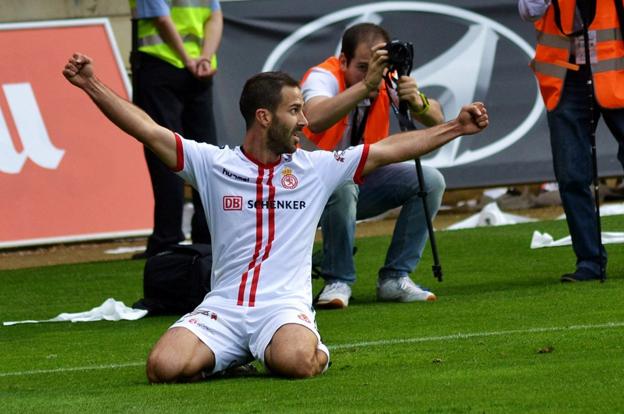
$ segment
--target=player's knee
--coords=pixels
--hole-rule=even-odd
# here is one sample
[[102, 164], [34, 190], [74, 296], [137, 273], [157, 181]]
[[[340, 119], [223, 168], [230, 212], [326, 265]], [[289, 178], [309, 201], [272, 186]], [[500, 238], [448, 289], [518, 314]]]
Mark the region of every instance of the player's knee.
[[153, 384], [156, 383], [161, 383], [168, 382], [167, 380], [166, 369], [164, 369], [164, 361], [157, 353], [153, 352], [149, 356], [146, 364], [146, 373], [148, 381]]
[[318, 370], [311, 361], [301, 361], [296, 368], [293, 373], [293, 378], [298, 379], [303, 379], [312, 377], [318, 374]]
[[148, 380], [151, 384], [160, 383], [169, 383], [177, 381], [181, 374], [181, 370], [172, 363], [172, 358], [169, 358], [161, 352], [156, 349], [149, 354], [146, 366], [146, 372]]
[[309, 351], [299, 350], [296, 354], [293, 361], [294, 363], [291, 373], [292, 378], [301, 379], [313, 377], [320, 374], [323, 370], [324, 364], [322, 364], [317, 355], [316, 352], [310, 353]]
[[351, 211], [355, 212], [356, 207], [358, 199], [358, 190], [357, 186], [351, 183], [346, 184], [348, 185], [344, 185], [335, 190], [328, 201], [326, 208], [330, 210], [334, 210], [342, 212], [347, 211]]
[[590, 186], [591, 182], [591, 175], [589, 174], [582, 175], [575, 171], [567, 172], [567, 170], [565, 174], [561, 173], [558, 181], [559, 189], [563, 191], [583, 192]]
[[428, 192], [434, 194], [442, 194], [445, 190], [446, 186], [445, 179], [442, 173], [438, 170], [434, 168], [427, 168], [424, 178], [427, 189]]

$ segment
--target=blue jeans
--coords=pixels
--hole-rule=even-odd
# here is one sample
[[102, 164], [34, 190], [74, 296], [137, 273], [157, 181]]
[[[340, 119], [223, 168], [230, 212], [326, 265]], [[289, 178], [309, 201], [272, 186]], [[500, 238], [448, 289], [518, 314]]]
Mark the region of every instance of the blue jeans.
[[[352, 285], [356, 278], [353, 254], [356, 221], [376, 216], [396, 207], [403, 206], [396, 222], [391, 243], [386, 256], [385, 264], [379, 271], [379, 279], [408, 276], [416, 267], [419, 262], [428, 237], [428, 233], [422, 201], [418, 194], [420, 187], [414, 163], [401, 163], [381, 167], [365, 177], [364, 183], [359, 186], [352, 182], [348, 182], [336, 189], [328, 201], [320, 221], [323, 234], [323, 258], [321, 270], [326, 283], [339, 281]], [[423, 166], [423, 171], [428, 208], [433, 219], [440, 207], [446, 183], [442, 175], [437, 169]]]
[[[606, 269], [607, 254], [602, 243], [598, 241], [596, 216], [591, 187], [593, 178], [593, 173], [590, 134], [590, 118], [587, 86], [583, 78], [583, 74], [568, 71], [560, 101], [557, 107], [547, 114], [551, 141], [554, 169], [577, 261], [576, 269], [598, 275], [600, 271], [601, 254]], [[594, 101], [594, 128], [602, 114], [607, 126], [618, 142], [618, 160], [624, 166], [624, 109], [611, 110], [603, 109]]]

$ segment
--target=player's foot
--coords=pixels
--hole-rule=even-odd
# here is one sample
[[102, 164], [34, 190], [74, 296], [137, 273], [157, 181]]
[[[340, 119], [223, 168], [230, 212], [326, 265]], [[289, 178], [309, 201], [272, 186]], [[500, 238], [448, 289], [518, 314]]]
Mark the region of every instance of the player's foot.
[[222, 376], [228, 378], [241, 377], [252, 376], [258, 374], [257, 368], [253, 364], [249, 363], [240, 366], [228, 368], [229, 369], [224, 370]]
[[258, 374], [257, 368], [251, 363], [248, 363], [243, 365], [231, 367], [219, 372], [215, 373], [208, 372], [204, 371], [201, 372], [201, 377], [204, 379], [231, 378], [245, 377], [254, 376]]
[[315, 307], [321, 309], [338, 309], [347, 308], [349, 300], [351, 296], [351, 289], [348, 284], [341, 282], [333, 282], [324, 286], [317, 299]]
[[[585, 270], [586, 269], [578, 269], [573, 273], [565, 274], [561, 276], [560, 281], [564, 283], [569, 282], [581, 282], [588, 281], [601, 280], [600, 274], [595, 274]], [[605, 278], [606, 280], [606, 275]]]
[[417, 285], [407, 276], [406, 277], [384, 279], [378, 281], [377, 290], [377, 296], [378, 300], [385, 301], [409, 302], [420, 301], [433, 301], [437, 300], [436, 295], [429, 291], [421, 288]]

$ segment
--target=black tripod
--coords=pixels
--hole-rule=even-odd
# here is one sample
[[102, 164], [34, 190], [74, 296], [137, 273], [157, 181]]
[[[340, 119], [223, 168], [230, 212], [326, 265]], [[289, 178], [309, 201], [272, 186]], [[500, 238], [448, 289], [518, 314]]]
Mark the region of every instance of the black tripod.
[[[425, 188], [425, 182], [420, 159], [416, 157], [415, 161], [416, 171], [419, 183], [420, 190], [418, 194], [422, 201], [428, 232], [430, 242], [432, 251], [433, 261], [432, 269], [434, 277], [441, 283], [443, 275], [438, 254], [434, 231], [430, 212], [426, 200], [427, 196], [427, 192]], [[389, 94], [391, 105], [402, 131], [411, 131], [417, 129], [411, 117], [407, 102], [401, 101], [398, 108]], [[396, 70], [397, 76], [408, 75], [411, 71], [411, 62], [408, 67], [395, 69], [389, 68], [388, 72], [384, 79], [387, 90], [395, 88], [390, 74]]]
[[592, 158], [593, 180], [594, 199], [595, 203], [596, 227], [597, 232], [596, 235], [600, 252], [600, 281], [604, 282], [606, 278], [605, 260], [601, 234], [601, 221], [600, 210], [599, 187], [598, 167], [597, 162], [595, 112], [595, 105], [593, 81], [590, 56], [590, 45], [588, 29], [588, 24], [584, 21], [583, 28], [583, 34], [585, 58], [586, 78], [588, 97], [588, 107], [590, 119], [590, 141]]

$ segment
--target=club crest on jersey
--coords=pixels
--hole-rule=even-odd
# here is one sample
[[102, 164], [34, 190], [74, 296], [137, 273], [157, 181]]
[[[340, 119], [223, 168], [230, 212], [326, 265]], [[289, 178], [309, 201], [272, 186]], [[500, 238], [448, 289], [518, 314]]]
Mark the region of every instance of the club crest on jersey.
[[334, 157], [336, 161], [340, 162], [344, 162], [344, 155], [345, 151], [343, 150], [339, 151], [334, 151]]
[[286, 189], [295, 189], [298, 185], [298, 181], [297, 177], [293, 174], [293, 172], [291, 168], [286, 167], [282, 170], [281, 175], [282, 173], [281, 183], [282, 187]]

